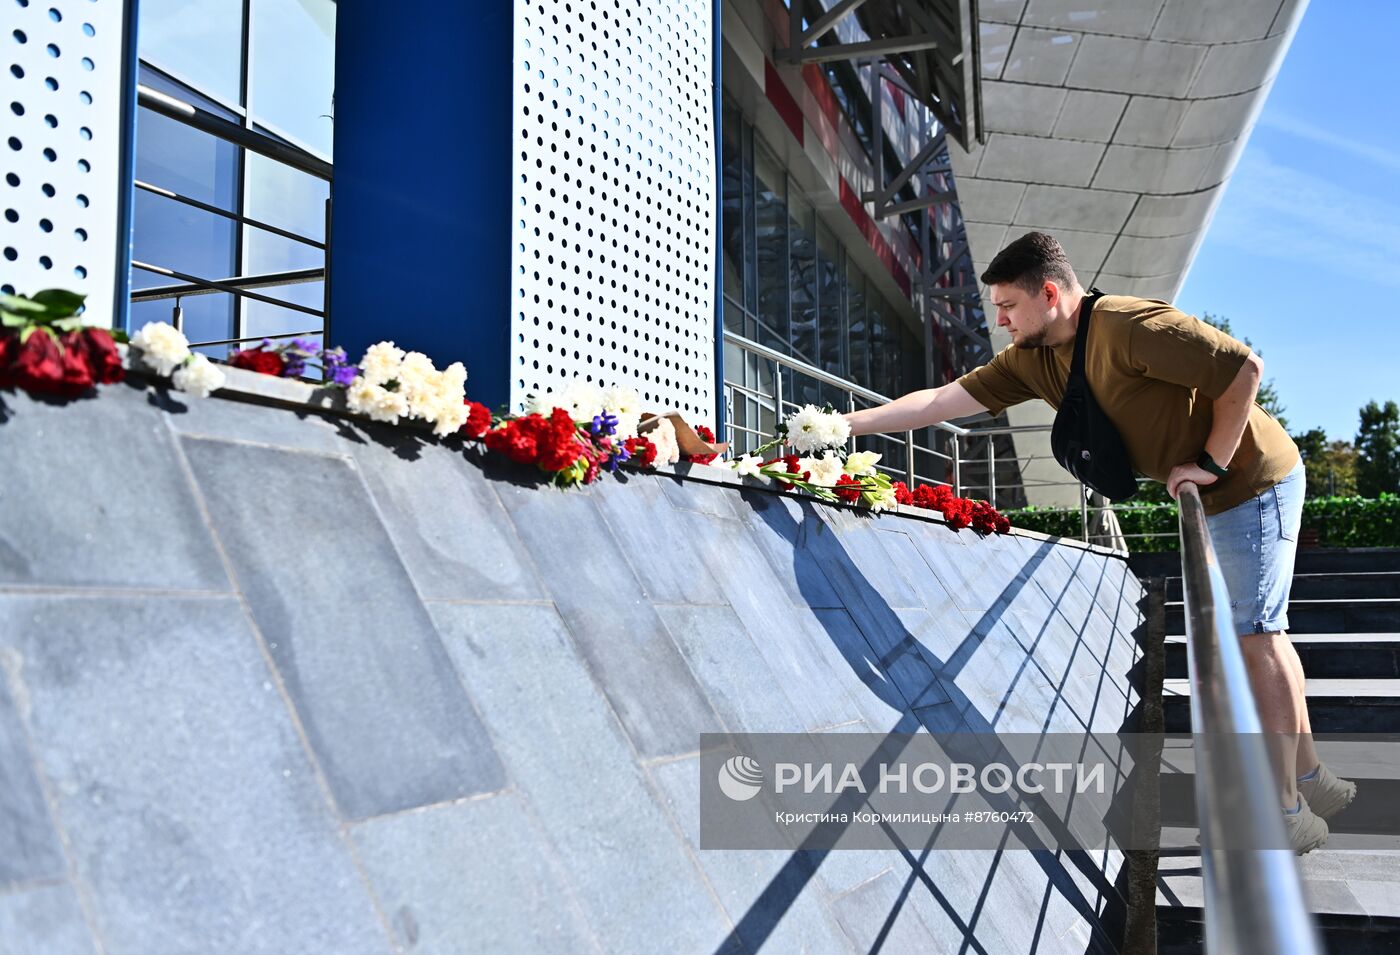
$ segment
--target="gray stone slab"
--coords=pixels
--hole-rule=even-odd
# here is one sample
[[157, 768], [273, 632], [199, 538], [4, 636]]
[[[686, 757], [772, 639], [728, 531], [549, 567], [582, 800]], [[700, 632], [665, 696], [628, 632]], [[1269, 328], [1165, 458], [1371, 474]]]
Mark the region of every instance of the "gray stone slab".
[[979, 24], [979, 30], [982, 72], [983, 79], [998, 79], [1006, 61], [1016, 30], [1013, 24], [989, 22], [984, 17]]
[[550, 846], [517, 793], [509, 793], [366, 821], [352, 827], [352, 837], [401, 950], [428, 955], [454, 955], [469, 951], [500, 953], [570, 953], [601, 950], [580, 912]]
[[349, 818], [360, 818], [498, 789], [505, 785], [504, 774], [466, 694], [455, 678], [437, 635], [361, 481], [346, 459], [204, 440], [185, 438], [185, 449], [241, 588], [277, 665], [341, 809]]
[[813, 504], [780, 495], [751, 490], [742, 492], [736, 508], [744, 518], [757, 544], [794, 604], [814, 608], [843, 606], [807, 541], [808, 534], [824, 531]]
[[1002, 73], [1004, 80], [1058, 86], [1062, 85], [1078, 50], [1081, 37], [1076, 33], [1059, 30], [1046, 30], [1023, 26], [1018, 30]]
[[[498, 493], [592, 673], [644, 759], [696, 750], [699, 734], [722, 731], [721, 724], [605, 524], [587, 488], [573, 493], [547, 493], [541, 489], [496, 483]], [[686, 542], [689, 512], [674, 510], [665, 516], [671, 540]], [[568, 528], [568, 547], [561, 546], [561, 530]]]
[[95, 955], [96, 949], [72, 888], [65, 883], [0, 894], [0, 955]]
[[[693, 511], [713, 518], [725, 520], [737, 520], [740, 516], [734, 506], [737, 496], [734, 486], [717, 485], [694, 480], [687, 480], [664, 474], [657, 474], [655, 480], [676, 509]], [[690, 466], [704, 470], [713, 470], [700, 465]]]
[[990, 136], [977, 172], [981, 179], [998, 179], [1079, 187], [1088, 187], [1105, 149], [1104, 144], [999, 133]]
[[[1215, 156], [1217, 147], [1210, 146], [1193, 148], [1167, 149], [1122, 145], [1110, 145], [1093, 179], [1093, 186], [1102, 189], [1135, 191], [1144, 193], [1165, 194], [1192, 192], [1201, 187], [1201, 180]], [[1154, 276], [1164, 274], [1176, 267], [1166, 263], [1155, 271], [1146, 271], [1148, 264], [1144, 262], [1144, 271], [1113, 274]], [[1113, 272], [1112, 266], [1104, 266], [1107, 272]]]
[[907, 569], [916, 564], [918, 558], [907, 537], [900, 529], [906, 522], [898, 518], [881, 518], [842, 509], [829, 509], [821, 513], [824, 523], [835, 531], [835, 535], [823, 535], [819, 528], [813, 536], [812, 546], [822, 553], [827, 573], [846, 607], [850, 609], [852, 594], [847, 588], [859, 577], [862, 591], [873, 600], [877, 596], [888, 608], [916, 608], [924, 606], [919, 592], [909, 581]]
[[1024, 83], [999, 82], [994, 80], [984, 80], [982, 86], [985, 121], [988, 131], [1038, 136], [1050, 136], [1065, 98], [1065, 90], [1061, 88]]
[[[939, 682], [935, 662], [925, 654], [922, 647], [894, 611], [868, 616], [865, 624], [859, 626], [848, 611], [827, 609], [814, 612], [823, 629], [837, 646], [853, 648], [853, 654], [862, 654], [860, 659], [851, 661], [853, 670], [874, 694], [900, 711], [917, 707], [934, 705], [948, 700], [948, 695]], [[905, 614], [916, 615], [924, 611], [910, 610]]]
[[[978, 545], [982, 542], [968, 531], [958, 534], [940, 525], [923, 525], [917, 529], [910, 527], [909, 535], [919, 553], [960, 610], [992, 611], [999, 612], [1023, 584], [1014, 578], [1003, 579], [990, 572], [995, 566], [996, 554]], [[966, 535], [966, 542], [962, 543], [962, 535]]]
[[1166, 0], [1152, 30], [1152, 38], [1193, 43], [1217, 43], [1226, 37], [1232, 42], [1259, 39], [1267, 34], [1280, 8], [1280, 0], [1238, 0], [1217, 10], [1204, 8], [1192, 0]]
[[547, 606], [503, 607], [438, 604], [431, 607], [460, 675], [473, 692], [512, 775], [553, 846], [604, 951], [714, 951], [731, 929], [649, 788], [621, 726], [594, 683], [556, 612]]
[[627, 475], [626, 481], [601, 481], [592, 492], [598, 508], [645, 593], [656, 603], [723, 603], [725, 597], [697, 553], [674, 535], [678, 517], [671, 495], [663, 487], [674, 479], [642, 474]]
[[1110, 141], [1126, 106], [1129, 97], [1120, 94], [1080, 90], [1068, 90], [1054, 128], [1054, 135], [1058, 137], [1103, 142]]
[[706, 852], [700, 849], [699, 826], [700, 807], [698, 757], [655, 765], [648, 771], [673, 819], [685, 836], [736, 929], [736, 935], [749, 952], [852, 952], [849, 941], [826, 906], [824, 885], [816, 879], [811, 854], [776, 850], [731, 850]]
[[1023, 14], [1023, 22], [1042, 26], [1124, 36], [1149, 37], [1161, 5], [1160, 0], [1148, 0], [1144, 2], [1095, 5], [1088, 5], [1079, 0], [1030, 0]]
[[729, 606], [667, 606], [657, 608], [662, 619], [724, 724], [735, 732], [758, 733], [802, 733], [807, 727], [753, 640]]
[[11, 884], [58, 878], [66, 874], [66, 866], [51, 816], [43, 796], [21, 718], [7, 684], [6, 671], [13, 669], [17, 675], [23, 661], [13, 651], [0, 646], [0, 847], [0, 887]]
[[166, 415], [169, 424], [178, 433], [250, 442], [324, 453], [346, 453], [358, 439], [354, 423], [342, 418], [330, 417], [310, 410], [278, 407], [233, 399], [222, 394], [206, 400], [186, 400]]
[[477, 455], [467, 458], [457, 442], [438, 444], [402, 429], [367, 425], [356, 429], [365, 439], [351, 447], [386, 528], [420, 595], [427, 599], [496, 600], [542, 599], [545, 593], [506, 513], [482, 473]]
[[969, 221], [974, 221], [1001, 224], [1013, 221], [1026, 189], [1023, 184], [994, 180], [980, 180], [969, 177], [958, 177], [957, 188], [960, 207]]
[[1280, 60], [1279, 49], [1288, 36], [1283, 33], [1268, 38], [1240, 43], [1221, 44], [1210, 47], [1204, 61], [1192, 84], [1190, 95], [1194, 98], [1228, 95], [1253, 89], [1269, 78]]
[[1183, 97], [1207, 51], [1207, 47], [1088, 34], [1081, 39], [1080, 48], [1066, 82], [1068, 86], [1114, 92], [1173, 97]]
[[180, 599], [0, 596], [0, 636], [28, 692], [30, 730], [42, 769], [52, 786], [78, 871], [92, 901], [96, 925], [109, 955], [156, 955], [168, 952], [386, 952], [390, 949], [292, 723], [237, 601], [230, 598]]
[[4, 453], [0, 453], [0, 583], [53, 586], [90, 586], [230, 590], [230, 586], [181, 465], [170, 432], [144, 389], [123, 385], [102, 388], [99, 397], [68, 404], [45, 404], [22, 393], [4, 394], [8, 417], [0, 425]]
[[957, 952], [960, 947], [954, 939], [932, 933], [914, 909], [900, 903], [904, 883], [910, 876], [890, 870], [836, 899], [833, 908], [841, 925], [859, 952], [877, 951], [889, 955], [904, 953], [911, 955], [926, 955], [930, 953]]

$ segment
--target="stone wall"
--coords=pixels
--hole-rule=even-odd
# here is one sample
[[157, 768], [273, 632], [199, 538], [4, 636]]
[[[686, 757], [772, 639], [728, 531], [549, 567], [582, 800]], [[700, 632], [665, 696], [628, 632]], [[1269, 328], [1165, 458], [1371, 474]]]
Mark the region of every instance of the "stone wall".
[[1027, 534], [983, 539], [919, 516], [859, 514], [695, 476], [633, 475], [567, 493], [537, 486], [523, 470], [482, 460], [458, 444], [297, 407], [259, 405], [251, 391], [296, 388], [231, 372], [229, 396], [197, 401], [134, 381], [63, 406], [0, 392], [0, 952], [47, 953], [672, 952], [1114, 952], [1122, 918], [1122, 853], [994, 851], [797, 853], [698, 849], [698, 734], [709, 731], [1117, 731], [1133, 714], [1139, 584], [1117, 557]]

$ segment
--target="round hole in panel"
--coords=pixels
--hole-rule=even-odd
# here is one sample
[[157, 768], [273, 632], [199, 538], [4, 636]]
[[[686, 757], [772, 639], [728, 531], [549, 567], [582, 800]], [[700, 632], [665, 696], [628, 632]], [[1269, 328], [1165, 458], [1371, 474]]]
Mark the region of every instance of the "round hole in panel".
[[53, 264], [52, 259], [46, 255], [41, 255], [39, 258], [39, 262], [42, 268], [48, 270], [52, 268]]
[[4, 258], [11, 262], [18, 260], [18, 251], [12, 247], [5, 247], [3, 251]]
[[88, 234], [86, 230], [82, 228], [78, 228], [74, 230], [74, 235], [77, 240], [83, 242], [87, 240]]
[[17, 211], [13, 209], [6, 209], [4, 214], [7, 221], [13, 224], [19, 222], [19, 215]]
[[22, 142], [17, 137], [11, 136], [7, 141], [10, 149], [14, 151], [20, 151], [22, 148]]
[[50, 19], [54, 22], [61, 22], [62, 18], [61, 12], [56, 8], [51, 8], [48, 12]]
[[41, 186], [41, 190], [46, 197], [53, 198], [56, 194], [56, 188], [51, 184], [45, 183]]
[[51, 221], [47, 218], [39, 220], [39, 225], [41, 230], [46, 233], [52, 232], [54, 227]]
[[12, 31], [12, 36], [15, 40], [17, 42], [21, 44], [27, 43], [27, 34], [22, 30], [16, 29]]
[[51, 57], [56, 58], [60, 57], [61, 53], [60, 49], [56, 44], [50, 43], [45, 48]]
[[85, 57], [81, 61], [82, 68], [87, 71], [93, 71], [95, 68], [95, 62], [89, 58]]
[[59, 88], [59, 82], [53, 77], [46, 77], [45, 82], [46, 87], [51, 91], [57, 91]]
[[84, 279], [87, 277], [88, 273], [87, 269], [80, 265], [75, 267], [73, 271], [75, 276], [80, 279]]
[[13, 76], [18, 79], [22, 79], [26, 73], [19, 64], [12, 64], [10, 67], [10, 71]]
[[12, 187], [18, 187], [21, 182], [20, 178], [16, 173], [11, 172], [6, 174], [6, 183]]
[[89, 106], [92, 102], [92, 97], [90, 93], [86, 91], [80, 91], [79, 96], [82, 103]]

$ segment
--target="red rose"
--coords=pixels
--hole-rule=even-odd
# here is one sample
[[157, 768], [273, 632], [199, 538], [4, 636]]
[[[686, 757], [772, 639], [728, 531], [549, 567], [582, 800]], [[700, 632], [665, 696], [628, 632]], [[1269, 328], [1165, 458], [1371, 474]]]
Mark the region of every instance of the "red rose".
[[81, 331], [65, 332], [60, 337], [62, 380], [61, 393], [67, 396], [76, 396], [84, 393], [93, 387], [94, 379], [87, 357], [84, 338]]
[[838, 479], [834, 488], [835, 493], [840, 500], [850, 503], [854, 503], [858, 501], [862, 492], [861, 481], [849, 474], [842, 474]]
[[32, 393], [61, 395], [67, 391], [62, 356], [57, 343], [47, 331], [37, 327], [19, 348], [12, 365], [14, 383], [19, 387]]
[[92, 378], [96, 383], [103, 384], [117, 383], [123, 380], [125, 374], [120, 354], [109, 331], [103, 328], [87, 327], [80, 332], [81, 346], [85, 353]]
[[469, 400], [465, 400], [468, 410], [467, 420], [460, 430], [470, 439], [480, 439], [490, 430], [492, 419], [491, 411], [487, 406]]
[[629, 460], [641, 468], [648, 468], [653, 465], [657, 452], [655, 445], [646, 436], [634, 436], [625, 440], [624, 446], [629, 455]]
[[909, 505], [913, 503], [913, 494], [904, 482], [893, 482], [892, 487], [894, 491], [897, 503], [903, 505]]
[[247, 349], [232, 352], [228, 358], [228, 364], [233, 367], [249, 370], [257, 373], [279, 377], [283, 375], [286, 365], [285, 360], [277, 353], [259, 348]]
[[0, 388], [10, 388], [14, 386], [14, 377], [12, 365], [19, 351], [18, 333], [13, 333], [0, 327]]

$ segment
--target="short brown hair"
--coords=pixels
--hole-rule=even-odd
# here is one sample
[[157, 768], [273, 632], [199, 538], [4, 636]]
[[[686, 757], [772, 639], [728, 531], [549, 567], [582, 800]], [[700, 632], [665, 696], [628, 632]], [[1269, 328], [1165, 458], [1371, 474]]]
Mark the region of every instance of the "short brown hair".
[[979, 279], [986, 284], [1013, 284], [1033, 294], [1038, 292], [1047, 280], [1056, 282], [1069, 290], [1077, 286], [1078, 280], [1062, 247], [1054, 237], [1042, 232], [1029, 232], [1012, 242], [996, 255]]

